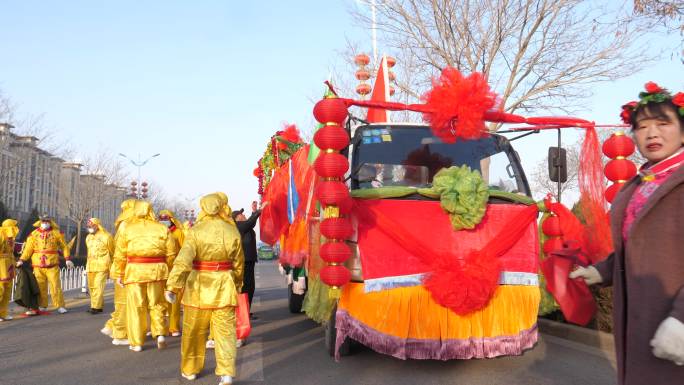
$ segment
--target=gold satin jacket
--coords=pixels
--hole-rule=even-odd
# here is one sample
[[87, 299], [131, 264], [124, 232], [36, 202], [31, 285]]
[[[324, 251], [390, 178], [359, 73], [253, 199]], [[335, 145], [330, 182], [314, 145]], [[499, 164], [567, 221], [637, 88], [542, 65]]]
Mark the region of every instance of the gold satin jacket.
[[[174, 258], [178, 252], [177, 243], [167, 228], [154, 220], [149, 202], [137, 201], [135, 207], [134, 217], [123, 222], [116, 234], [114, 260], [111, 271], [112, 278], [123, 278], [123, 284], [165, 281], [168, 277], [168, 262]], [[160, 259], [160, 262], [146, 263], [132, 262], [132, 259], [136, 260], [153, 259]]]
[[62, 250], [64, 256], [67, 261], [70, 257], [70, 250], [65, 241], [64, 238], [55, 224], [53, 224], [51, 229], [47, 231], [40, 229], [36, 229], [28, 236], [23, 248], [22, 254], [20, 259], [27, 262], [30, 258], [34, 267], [50, 267], [59, 265], [59, 255], [58, 251]]
[[[237, 306], [237, 294], [242, 290], [244, 262], [244, 256], [241, 245], [241, 237], [236, 227], [228, 223], [218, 215], [206, 215], [202, 221], [189, 230], [184, 243], [175, 261], [167, 283], [167, 288], [177, 293], [184, 287], [182, 305], [203, 309], [218, 309], [230, 306]], [[193, 269], [193, 261], [202, 262], [230, 262], [232, 266], [231, 270], [207, 271]]]
[[6, 282], [14, 278], [14, 240], [19, 231], [18, 227], [16, 226], [17, 222], [12, 219], [6, 219], [0, 228], [0, 282]]
[[102, 272], [109, 271], [114, 253], [114, 241], [112, 236], [98, 224], [98, 231], [93, 234], [89, 234], [86, 238], [87, 254], [87, 264], [86, 268], [87, 272]]

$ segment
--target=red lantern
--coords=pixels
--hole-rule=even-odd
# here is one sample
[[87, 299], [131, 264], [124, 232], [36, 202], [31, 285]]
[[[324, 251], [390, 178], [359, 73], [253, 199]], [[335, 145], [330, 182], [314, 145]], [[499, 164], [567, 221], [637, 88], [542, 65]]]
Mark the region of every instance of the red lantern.
[[352, 251], [348, 245], [344, 242], [327, 242], [322, 245], [319, 252], [321, 257], [325, 262], [332, 263], [342, 263], [348, 259], [352, 255]]
[[370, 62], [370, 57], [367, 55], [362, 53], [355, 56], [354, 61], [358, 66], [364, 66], [369, 64]]
[[313, 110], [313, 113], [316, 120], [321, 123], [335, 123], [342, 125], [347, 117], [348, 113], [346, 104], [339, 98], [334, 97], [332, 98], [325, 98], [316, 103]]
[[606, 165], [604, 171], [607, 178], [612, 181], [625, 180], [625, 181], [635, 176], [637, 172], [636, 166], [629, 160], [622, 158], [610, 160]]
[[388, 68], [390, 68], [394, 67], [396, 63], [396, 59], [392, 57], [388, 56], [386, 58]]
[[602, 147], [603, 153], [609, 158], [614, 159], [620, 156], [627, 157], [633, 154], [635, 150], [635, 145], [631, 138], [627, 136], [622, 132], [618, 132], [613, 134], [610, 138], [605, 141]]
[[355, 74], [356, 78], [359, 80], [364, 81], [369, 79], [370, 77], [370, 72], [364, 69], [359, 69]]
[[555, 216], [550, 216], [545, 219], [542, 223], [542, 230], [545, 235], [549, 237], [560, 237], [562, 234], [559, 217]]
[[352, 234], [353, 230], [349, 219], [345, 218], [327, 218], [322, 221], [320, 227], [320, 231], [322, 235], [329, 239], [338, 239], [340, 240], [349, 238]]
[[351, 212], [352, 207], [353, 205], [353, 201], [350, 195], [348, 193], [348, 195], [338, 202], [337, 202], [336, 206], [337, 206], [341, 215], [345, 215]]
[[318, 130], [313, 137], [315, 145], [324, 150], [331, 149], [338, 151], [346, 148], [349, 144], [349, 136], [346, 130], [340, 126], [335, 124], [336, 125], [327, 125]]
[[610, 204], [613, 201], [616, 195], [625, 183], [626, 182], [616, 182], [611, 185], [606, 189], [605, 194], [606, 199]]
[[371, 87], [369, 84], [363, 83], [361, 84], [359, 84], [356, 88], [356, 92], [361, 95], [366, 95], [370, 93], [371, 91]]
[[340, 287], [349, 282], [351, 278], [351, 274], [347, 268], [343, 266], [339, 265], [329, 265], [320, 270], [319, 274], [322, 282], [326, 285], [336, 287]]
[[321, 153], [316, 159], [314, 165], [314, 169], [319, 176], [325, 178], [335, 178], [344, 176], [347, 171], [348, 171], [349, 165], [347, 158], [340, 154], [335, 152], [329, 153]]
[[395, 88], [391, 86], [389, 86], [389, 92], [390, 96], [394, 95], [395, 93]]
[[318, 198], [322, 205], [326, 206], [331, 205], [336, 205], [349, 197], [349, 192], [346, 185], [340, 181], [324, 181], [319, 184], [316, 193], [316, 197]]
[[548, 255], [549, 254], [554, 251], [559, 250], [563, 248], [563, 241], [561, 238], [555, 237], [554, 238], [550, 238], [544, 242], [543, 248], [543, 252]]
[[390, 81], [394, 81], [396, 78], [396, 76], [394, 72], [390, 71], [388, 71], [388, 76]]

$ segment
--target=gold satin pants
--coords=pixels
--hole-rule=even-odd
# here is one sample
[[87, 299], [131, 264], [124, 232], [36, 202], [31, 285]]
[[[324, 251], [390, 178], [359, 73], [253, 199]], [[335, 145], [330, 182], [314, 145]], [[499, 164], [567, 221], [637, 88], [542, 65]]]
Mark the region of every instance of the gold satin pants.
[[39, 287], [40, 294], [39, 297], [39, 306], [45, 308], [48, 306], [48, 284], [53, 306], [59, 308], [65, 306], [62, 289], [61, 290], [60, 270], [58, 266], [48, 268], [34, 267], [33, 272]]
[[183, 319], [183, 333], [181, 339], [181, 373], [188, 375], [200, 373], [204, 366], [206, 345], [210, 327], [214, 336], [215, 346], [216, 368], [215, 373], [219, 376], [227, 375], [235, 377], [236, 373], [236, 320], [235, 307], [229, 307], [211, 310], [203, 310], [188, 306], [184, 306]]
[[126, 308], [127, 333], [129, 342], [131, 346], [142, 346], [144, 342], [146, 332], [148, 328], [148, 314], [150, 319], [150, 329], [153, 337], [168, 335], [168, 328], [165, 321], [164, 312], [166, 303], [163, 297], [164, 281], [159, 282], [139, 283], [131, 283], [126, 285], [127, 302]]
[[96, 309], [102, 309], [104, 304], [104, 294], [107, 277], [108, 273], [104, 271], [102, 272], [88, 272], [87, 275], [88, 285], [90, 293], [91, 303], [91, 308]]
[[183, 296], [183, 291], [181, 290], [177, 295], [178, 300], [172, 304], [167, 303], [167, 308], [169, 319], [169, 332], [173, 333], [174, 332], [180, 332], [181, 328], [180, 329], [181, 317], [181, 307], [180, 300]]
[[0, 282], [0, 318], [5, 318], [8, 314], [8, 307], [11, 294], [13, 281], [11, 280]]
[[126, 294], [126, 287], [121, 287], [118, 283], [114, 285], [114, 312], [112, 313], [110, 318], [105, 325], [105, 328], [112, 330], [112, 339], [127, 339], [126, 318], [126, 305], [127, 301]]

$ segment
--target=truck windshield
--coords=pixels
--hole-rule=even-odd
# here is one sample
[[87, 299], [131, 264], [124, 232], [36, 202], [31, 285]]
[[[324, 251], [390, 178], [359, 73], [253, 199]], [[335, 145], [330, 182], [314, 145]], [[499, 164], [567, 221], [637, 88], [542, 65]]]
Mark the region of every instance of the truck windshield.
[[495, 134], [478, 140], [460, 141], [450, 144], [445, 143], [433, 135], [428, 126], [361, 126], [355, 133], [352, 164], [352, 188], [369, 188], [383, 186], [407, 186], [422, 187], [430, 185], [434, 176], [439, 170], [446, 167], [468, 165], [471, 169], [480, 171], [490, 187], [512, 192], [527, 193], [523, 179], [515, 176], [522, 173], [511, 148], [506, 139]]

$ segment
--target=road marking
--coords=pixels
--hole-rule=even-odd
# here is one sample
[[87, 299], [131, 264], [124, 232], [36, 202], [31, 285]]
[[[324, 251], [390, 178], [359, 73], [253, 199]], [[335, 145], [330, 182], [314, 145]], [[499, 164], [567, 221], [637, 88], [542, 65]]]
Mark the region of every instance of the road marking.
[[241, 381], [264, 382], [263, 363], [263, 345], [261, 337], [258, 338], [248, 339], [247, 344], [242, 347], [238, 348], [237, 361], [237, 380]]

